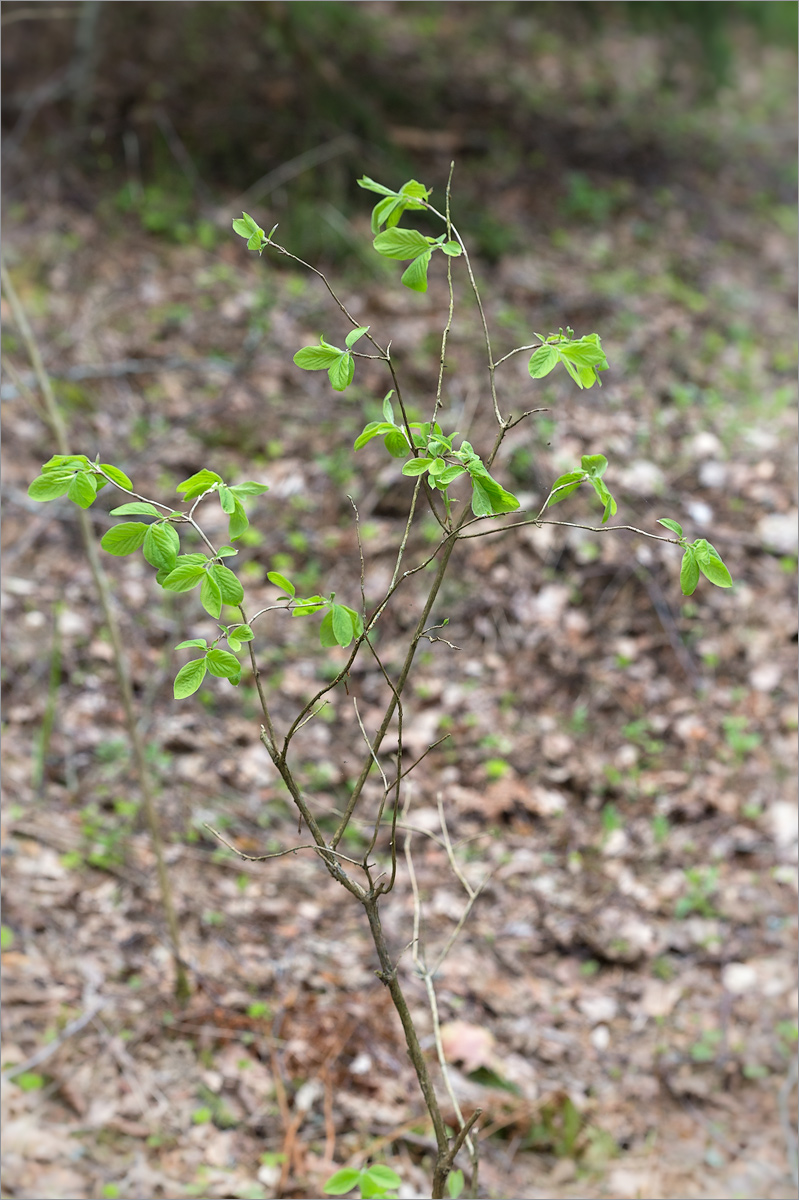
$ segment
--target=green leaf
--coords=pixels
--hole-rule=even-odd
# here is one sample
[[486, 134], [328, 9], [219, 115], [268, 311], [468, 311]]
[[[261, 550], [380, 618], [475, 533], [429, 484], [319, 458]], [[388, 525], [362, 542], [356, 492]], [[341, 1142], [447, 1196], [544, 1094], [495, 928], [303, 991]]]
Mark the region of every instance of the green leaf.
[[324, 338], [320, 338], [320, 346], [303, 346], [293, 357], [294, 364], [305, 370], [328, 370], [344, 352], [338, 348], [325, 343]]
[[354, 360], [350, 353], [341, 353], [336, 360], [330, 367], [328, 373], [331, 384], [335, 391], [343, 391], [350, 385], [353, 379], [355, 367]]
[[426, 472], [434, 460], [429, 457], [416, 457], [404, 465], [402, 469], [403, 475], [410, 476], [416, 476]]
[[205, 570], [202, 582], [200, 597], [201, 604], [209, 614], [216, 619], [221, 615], [222, 600], [220, 587], [216, 581], [211, 575], [209, 570]]
[[401, 277], [401, 282], [410, 289], [424, 294], [428, 288], [427, 271], [431, 257], [431, 251], [428, 250], [412, 261]]
[[198, 639], [190, 639], [182, 642], [175, 647], [176, 650], [186, 648], [197, 647], [207, 649], [207, 641], [203, 638]]
[[465, 1180], [463, 1171], [459, 1169], [453, 1169], [447, 1179], [447, 1187], [451, 1200], [457, 1200], [464, 1188]]
[[450, 240], [443, 243], [440, 247], [444, 253], [451, 257], [456, 257], [462, 255], [462, 248], [458, 242], [454, 240]]
[[371, 1181], [385, 1188], [398, 1188], [402, 1182], [401, 1177], [392, 1169], [382, 1164], [372, 1164], [368, 1167], [363, 1169], [363, 1174], [369, 1177]]
[[579, 481], [568, 484], [560, 484], [556, 482], [553, 486], [553, 491], [556, 486], [559, 489], [551, 495], [548, 502], [549, 507], [561, 502], [576, 491], [585, 477], [582, 473], [579, 473]]
[[354, 345], [362, 336], [368, 332], [370, 326], [359, 327], [352, 330], [346, 335], [345, 342], [348, 349], [352, 349]]
[[384, 438], [384, 444], [386, 449], [392, 457], [399, 458], [405, 458], [410, 452], [410, 448], [406, 436], [402, 430], [395, 428], [386, 434]]
[[602, 369], [608, 369], [607, 359], [601, 347], [599, 335], [594, 334], [561, 344], [559, 350], [578, 366], [587, 367], [598, 367]]
[[682, 593], [687, 596], [692, 595], [695, 590], [699, 580], [700, 574], [695, 552], [693, 548], [691, 547], [686, 549], [682, 560], [680, 574], [680, 582]]
[[172, 571], [176, 564], [180, 548], [179, 537], [171, 523], [165, 521], [154, 523], [148, 527], [143, 544], [143, 554], [146, 561], [156, 568]]
[[178, 672], [174, 682], [174, 697], [178, 699], [185, 698], [196, 692], [201, 685], [206, 673], [206, 658], [199, 658], [191, 661], [183, 666]]
[[385, 421], [391, 424], [396, 424], [393, 409], [391, 402], [391, 397], [394, 393], [394, 389], [391, 389], [384, 398], [382, 408], [384, 420]]
[[339, 644], [333, 627], [333, 615], [331, 610], [325, 614], [322, 620], [319, 633], [321, 645], [326, 648], [334, 647]]
[[373, 241], [374, 248], [384, 257], [398, 260], [415, 259], [418, 255], [431, 253], [431, 243], [426, 237], [416, 230], [411, 229], [393, 228], [378, 234]]
[[657, 520], [659, 523], [674, 533], [680, 538], [684, 537], [682, 527], [677, 521], [667, 518]]
[[448, 465], [445, 459], [440, 457], [434, 457], [430, 462], [428, 470], [429, 475], [434, 479], [435, 479], [446, 471]]
[[352, 1190], [359, 1183], [361, 1172], [352, 1168], [345, 1168], [331, 1175], [326, 1182], [323, 1189], [326, 1195], [343, 1195]]
[[234, 510], [229, 519], [229, 536], [232, 542], [240, 537], [246, 530], [250, 524], [243, 506], [240, 501], [236, 498]]
[[253, 640], [254, 634], [250, 626], [245, 624], [233, 628], [230, 632], [230, 636], [234, 637], [241, 642], [247, 642]]
[[454, 465], [450, 465], [436, 478], [436, 485], [440, 488], [446, 488], [457, 478], [466, 472], [465, 467]]
[[293, 597], [296, 590], [294, 585], [285, 576], [278, 572], [267, 572], [267, 577], [268, 581], [289, 595]]
[[241, 665], [234, 654], [217, 648], [213, 648], [208, 651], [205, 661], [209, 672], [216, 677], [227, 678], [234, 678], [241, 673]]
[[544, 377], [549, 374], [560, 361], [560, 357], [557, 351], [553, 346], [546, 344], [536, 349], [530, 359], [528, 365], [529, 374], [535, 379]]
[[238, 555], [238, 551], [235, 547], [224, 545], [217, 550], [217, 557], [223, 558]]
[[152, 504], [148, 502], [130, 502], [113, 509], [110, 511], [110, 515], [132, 515], [134, 514], [160, 516], [158, 509]]
[[216, 583], [220, 591], [222, 602], [229, 605], [237, 606], [242, 603], [244, 596], [243, 586], [233, 571], [221, 564], [212, 564], [207, 570]]
[[68, 498], [83, 509], [88, 509], [96, 498], [97, 493], [96, 486], [93, 481], [94, 477], [86, 473], [82, 472], [74, 476], [67, 491]]
[[214, 484], [223, 482], [219, 474], [204, 468], [175, 487], [178, 493], [184, 493], [182, 499], [186, 502], [198, 497], [210, 489]]
[[351, 612], [344, 605], [333, 604], [331, 612], [333, 633], [336, 641], [341, 647], [345, 648], [350, 645], [354, 635], [354, 630]]
[[232, 223], [233, 230], [241, 236], [249, 239], [255, 233], [263, 233], [263, 231], [249, 214], [242, 212], [242, 219], [234, 219]]
[[230, 488], [223, 484], [219, 484], [218, 494], [222, 510], [227, 514], [231, 514], [235, 508], [236, 498]]
[[127, 490], [132, 490], [132, 483], [128, 476], [118, 468], [110, 464], [100, 464], [101, 470], [107, 475], [112, 482]]
[[88, 458], [84, 455], [53, 455], [42, 467], [42, 474], [60, 471], [68, 472], [71, 474], [78, 470], [91, 467], [91, 465]]
[[388, 197], [396, 197], [397, 193], [373, 180], [369, 177], [364, 175], [356, 181], [360, 187], [382, 195]]
[[269, 486], [265, 484], [252, 481], [245, 481], [240, 483], [230, 486], [229, 490], [239, 497], [246, 495], [259, 495], [264, 493], [269, 490]]
[[178, 593], [187, 592], [205, 580], [207, 573], [204, 567], [198, 563], [184, 561], [189, 557], [193, 558], [196, 556], [180, 556], [173, 570], [167, 574], [161, 585], [166, 589]]
[[699, 542], [694, 543], [696, 550], [697, 560], [700, 571], [715, 585], [724, 588], [731, 587], [733, 582], [729, 571], [714, 548], [707, 541], [703, 547]]
[[303, 598], [298, 598], [295, 606], [291, 608], [292, 613], [292, 617], [301, 617], [310, 615], [325, 607], [328, 603], [327, 599], [319, 595]]
[[476, 471], [470, 472], [473, 487], [471, 508], [475, 516], [494, 516], [519, 509], [520, 503], [518, 499], [503, 488], [487, 473]]
[[360, 449], [376, 436], [390, 432], [396, 428], [395, 424], [386, 421], [382, 422], [369, 422], [365, 427], [354, 443], [354, 450]]
[[115, 556], [127, 556], [139, 548], [142, 544], [150, 526], [141, 522], [125, 522], [114, 527], [106, 532], [100, 542], [101, 548]]
[[72, 472], [65, 474], [53, 471], [39, 476], [31, 482], [28, 488], [28, 496], [35, 501], [44, 502], [57, 498], [67, 493], [72, 483], [74, 476]]
[[608, 464], [607, 458], [604, 455], [598, 454], [596, 455], [586, 455], [582, 456], [581, 461], [582, 470], [592, 477], [600, 478], [604, 474]]

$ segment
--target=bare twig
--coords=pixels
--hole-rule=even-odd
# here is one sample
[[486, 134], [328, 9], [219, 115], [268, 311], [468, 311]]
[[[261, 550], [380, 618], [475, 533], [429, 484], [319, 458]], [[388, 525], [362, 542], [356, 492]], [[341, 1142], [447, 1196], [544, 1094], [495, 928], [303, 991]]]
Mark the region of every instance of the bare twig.
[[[180, 950], [179, 928], [163, 850], [163, 844], [143, 741], [137, 719], [123, 641], [112, 602], [108, 581], [99, 559], [89, 517], [84, 510], [79, 510], [81, 534], [113, 650], [114, 664], [125, 715], [125, 723], [131, 747], [156, 864], [160, 892], [169, 934], [175, 971], [176, 994], [181, 1001], [189, 996], [190, 988]], [[42, 393], [49, 424], [61, 454], [70, 454], [69, 441], [65, 424], [43, 365], [37, 342], [4, 263], [0, 268], [0, 278], [17, 326], [25, 344]]]

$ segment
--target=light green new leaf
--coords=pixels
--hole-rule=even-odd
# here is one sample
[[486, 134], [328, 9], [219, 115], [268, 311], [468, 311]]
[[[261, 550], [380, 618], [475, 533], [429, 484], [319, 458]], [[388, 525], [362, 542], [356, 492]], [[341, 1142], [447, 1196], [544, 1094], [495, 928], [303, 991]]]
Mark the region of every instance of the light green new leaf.
[[680, 582], [682, 593], [687, 596], [692, 595], [695, 590], [699, 580], [700, 574], [695, 552], [693, 548], [691, 547], [686, 549], [682, 560], [680, 574]]
[[715, 585], [721, 587], [732, 587], [731, 575], [721, 559], [714, 546], [704, 539], [698, 539], [693, 545], [700, 571]]
[[155, 506], [148, 502], [130, 502], [113, 509], [110, 511], [110, 515], [116, 516], [127, 515], [147, 515], [160, 516], [159, 512]]
[[382, 408], [384, 421], [385, 421], [391, 424], [396, 424], [393, 409], [391, 402], [391, 398], [394, 393], [394, 389], [391, 389], [384, 398]]
[[32, 481], [28, 488], [28, 496], [35, 501], [44, 502], [57, 498], [67, 493], [75, 476], [72, 472], [66, 473], [52, 471], [41, 475]]
[[249, 526], [249, 521], [243, 506], [240, 501], [236, 498], [234, 510], [229, 519], [229, 537], [233, 542], [242, 535]]
[[216, 648], [211, 648], [206, 655], [206, 662], [208, 670], [213, 676], [224, 678], [233, 678], [240, 674], [241, 666], [235, 655], [227, 651]]
[[83, 509], [88, 509], [96, 498], [97, 492], [94, 480], [98, 477], [82, 472], [74, 476], [74, 477], [67, 491], [68, 498]]
[[405, 434], [401, 429], [395, 428], [386, 434], [384, 438], [384, 443], [385, 447], [391, 456], [397, 458], [405, 458], [410, 452], [410, 448]]
[[230, 488], [223, 484], [219, 484], [218, 495], [221, 507], [226, 514], [230, 514], [234, 511], [235, 505], [235, 497]]
[[207, 641], [203, 638], [198, 639], [189, 639], [178, 644], [175, 648], [176, 650], [186, 648], [196, 647], [200, 648], [207, 649]]
[[560, 361], [560, 357], [557, 351], [553, 346], [546, 344], [537, 348], [531, 357], [528, 364], [529, 375], [535, 379], [544, 377], [549, 374]]
[[247, 642], [253, 640], [254, 634], [250, 626], [248, 625], [240, 625], [230, 630], [230, 636], [234, 637], [240, 642]]
[[238, 550], [231, 546], [221, 546], [217, 551], [217, 557], [221, 558], [226, 557], [234, 556], [238, 554]]
[[[198, 556], [180, 556], [173, 570], [163, 578], [162, 585], [165, 589], [179, 593], [186, 592], [203, 582], [207, 577], [207, 573], [204, 567], [195, 561], [184, 561], [189, 558], [193, 559]], [[204, 556], [199, 556], [205, 561]]]
[[429, 468], [434, 459], [428, 457], [415, 457], [403, 466], [402, 470], [402, 474], [408, 476], [416, 476], [425, 473]]
[[45, 474], [53, 472], [67, 471], [71, 474], [78, 470], [87, 468], [91, 465], [88, 459], [85, 455], [61, 455], [55, 454], [42, 466], [42, 473]]
[[370, 326], [358, 327], [352, 330], [346, 335], [345, 342], [348, 349], [352, 349], [355, 343], [364, 335], [368, 332]]
[[127, 490], [132, 490], [132, 482], [126, 474], [118, 468], [110, 464], [102, 463], [100, 467], [112, 482]]
[[372, 1164], [363, 1170], [363, 1174], [369, 1177], [371, 1181], [384, 1188], [398, 1188], [402, 1182], [401, 1177], [392, 1169], [382, 1164]]
[[606, 471], [608, 464], [607, 458], [601, 454], [585, 455], [581, 457], [581, 466], [583, 471], [593, 478], [600, 478]]
[[264, 493], [269, 490], [269, 486], [265, 484], [252, 481], [244, 481], [244, 482], [229, 486], [229, 490], [237, 496], [250, 495], [259, 495]]
[[179, 670], [174, 682], [174, 695], [176, 699], [186, 698], [196, 692], [201, 685], [206, 673], [206, 662], [204, 657], [190, 661]]
[[179, 536], [170, 522], [156, 522], [149, 526], [143, 542], [143, 554], [146, 561], [157, 569], [173, 570], [176, 564], [180, 549]]
[[282, 574], [278, 572], [268, 572], [267, 577], [268, 581], [289, 595], [293, 597], [296, 590], [294, 585]]
[[325, 343], [324, 338], [320, 338], [320, 345], [303, 347], [295, 353], [293, 360], [296, 365], [305, 370], [327, 370], [336, 362], [343, 352], [340, 348]]
[[341, 353], [329, 369], [328, 374], [333, 389], [340, 392], [345, 390], [353, 381], [355, 366], [351, 353]]
[[253, 234], [258, 233], [263, 234], [264, 231], [258, 226], [256, 221], [248, 214], [243, 211], [242, 218], [233, 219], [232, 225], [233, 229], [238, 235], [249, 239]]
[[427, 272], [432, 252], [427, 250], [412, 261], [401, 276], [401, 282], [411, 290], [421, 293], [427, 292], [428, 283]]
[[115, 556], [127, 556], [139, 548], [142, 544], [150, 526], [142, 522], [125, 522], [114, 527], [105, 533], [100, 542], [101, 548]]
[[183, 501], [187, 502], [198, 497], [208, 490], [216, 483], [223, 483], [221, 478], [218, 474], [204, 468], [176, 486], [176, 491], [183, 494]]
[[494, 516], [517, 510], [520, 506], [519, 500], [503, 488], [487, 473], [475, 471], [470, 472], [473, 489], [471, 507], [475, 516]]
[[392, 228], [378, 234], [373, 241], [374, 248], [383, 256], [391, 259], [404, 260], [414, 258], [424, 253], [430, 253], [431, 241], [417, 230], [397, 228]]
[[220, 591], [222, 602], [226, 604], [236, 606], [242, 603], [244, 596], [243, 586], [233, 571], [221, 564], [213, 564], [208, 568], [208, 572], [216, 583]]
[[292, 608], [292, 617], [301, 617], [310, 615], [325, 607], [329, 602], [319, 594], [311, 597], [299, 598], [296, 603], [296, 606]]
[[440, 247], [444, 253], [451, 257], [456, 257], [462, 255], [462, 248], [458, 242], [454, 240], [450, 240], [443, 243]]
[[659, 523], [674, 533], [680, 538], [684, 537], [682, 527], [677, 521], [667, 518], [659, 519], [658, 523]]
[[220, 587], [210, 574], [206, 569], [202, 583], [200, 595], [201, 604], [209, 614], [217, 620], [221, 614], [222, 600]]
[[358, 1185], [361, 1176], [361, 1172], [353, 1168], [345, 1168], [331, 1175], [326, 1182], [323, 1189], [326, 1195], [344, 1195]]
[[345, 649], [353, 639], [354, 634], [352, 614], [344, 605], [333, 604], [331, 612], [332, 628], [336, 642]]

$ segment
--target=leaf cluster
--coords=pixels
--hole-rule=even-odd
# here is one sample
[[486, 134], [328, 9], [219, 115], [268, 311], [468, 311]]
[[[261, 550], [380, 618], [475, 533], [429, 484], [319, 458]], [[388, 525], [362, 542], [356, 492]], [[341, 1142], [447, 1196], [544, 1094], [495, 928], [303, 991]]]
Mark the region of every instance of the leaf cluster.
[[320, 628], [320, 642], [323, 647], [329, 648], [337, 645], [345, 649], [356, 639], [362, 635], [364, 630], [362, 618], [358, 612], [348, 606], [335, 602], [335, 592], [326, 597], [317, 594], [303, 598], [297, 597], [295, 585], [282, 573], [274, 571], [266, 573], [268, 580], [282, 592], [292, 617], [302, 617], [324, 612]]
[[659, 519], [659, 523], [677, 535], [680, 545], [684, 551], [680, 572], [680, 582], [682, 593], [689, 597], [696, 590], [701, 574], [718, 587], [727, 588], [732, 586], [732, 579], [729, 571], [715, 547], [703, 537], [689, 543], [684, 536], [682, 528], [677, 521], [667, 518]]

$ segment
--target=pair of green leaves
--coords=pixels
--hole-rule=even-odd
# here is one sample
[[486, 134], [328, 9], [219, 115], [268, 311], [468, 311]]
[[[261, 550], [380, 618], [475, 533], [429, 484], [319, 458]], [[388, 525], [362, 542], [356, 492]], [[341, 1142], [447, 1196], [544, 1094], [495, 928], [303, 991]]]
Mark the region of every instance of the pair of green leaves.
[[204, 468], [177, 486], [176, 491], [181, 494], [184, 502], [189, 502], [211, 492], [217, 492], [222, 510], [229, 518], [229, 536], [232, 541], [238, 539], [250, 525], [242, 501], [243, 496], [260, 495], [268, 490], [268, 485], [247, 481], [234, 485], [227, 485], [217, 473]]
[[93, 504], [98, 492], [109, 480], [128, 490], [132, 488], [131, 480], [118, 468], [110, 464], [91, 463], [85, 455], [55, 455], [42, 466], [40, 475], [29, 484], [28, 494], [31, 499], [40, 502], [52, 500], [64, 495], [83, 509], [87, 509]]
[[294, 364], [305, 370], [327, 370], [332, 387], [337, 391], [343, 391], [352, 383], [355, 368], [352, 350], [355, 344], [370, 329], [370, 326], [353, 328], [347, 335], [345, 339], [346, 350], [331, 345], [320, 335], [320, 345], [303, 347], [293, 357]]
[[269, 244], [277, 228], [276, 223], [267, 236], [264, 231], [250, 215], [242, 212], [242, 218], [233, 220], [232, 225], [234, 232], [247, 240], [247, 248], [251, 250], [257, 250], [260, 256]]
[[[178, 644], [174, 649], [192, 648], [196, 647], [204, 650], [203, 656], [189, 661], [177, 673], [173, 688], [175, 699], [182, 699], [194, 694], [200, 687], [207, 673], [220, 678], [227, 678], [234, 687], [239, 684], [241, 676], [241, 666], [235, 654], [221, 649], [216, 645], [209, 647], [205, 639], [189, 639]], [[240, 625], [230, 629], [223, 627], [226, 638], [232, 650], [239, 650], [243, 642], [252, 640], [253, 633], [249, 625]]]
[[288, 607], [293, 617], [309, 616], [325, 610], [320, 629], [320, 642], [323, 647], [329, 648], [337, 645], [345, 649], [363, 633], [363, 624], [360, 614], [348, 606], [335, 602], [335, 592], [326, 598], [318, 594], [303, 598], [297, 597], [295, 585], [282, 572], [267, 572], [267, 579], [275, 586], [279, 588], [289, 602]]
[[536, 334], [543, 344], [535, 350], [529, 361], [528, 369], [532, 378], [537, 379], [547, 376], [559, 363], [564, 366], [579, 388], [590, 388], [596, 382], [600, 383], [598, 372], [608, 369], [608, 362], [602, 349], [599, 334], [590, 334], [578, 339], [573, 338], [573, 331], [569, 329], [565, 335], [562, 330], [545, 338], [541, 334]]
[[427, 472], [430, 484], [442, 491], [446, 490], [453, 481], [465, 473], [469, 474], [472, 487], [471, 510], [476, 517], [496, 516], [516, 510], [521, 506], [519, 500], [499, 484], [491, 475], [468, 441], [463, 441], [457, 451], [452, 448], [453, 435], [445, 438], [436, 424], [427, 439], [427, 455], [414, 458], [403, 466], [403, 474], [413, 476]]
[[714, 546], [702, 537], [689, 544], [685, 538], [681, 525], [675, 520], [665, 518], [659, 519], [659, 523], [677, 535], [680, 545], [684, 550], [680, 573], [680, 581], [682, 593], [687, 596], [692, 595], [697, 587], [701, 573], [714, 585], [724, 588], [732, 587], [732, 579], [729, 571]]
[[400, 1176], [390, 1168], [381, 1164], [372, 1164], [358, 1170], [354, 1168], [343, 1168], [329, 1177], [324, 1186], [324, 1192], [328, 1195], [344, 1195], [355, 1188], [359, 1189], [361, 1200], [390, 1200], [390, 1195], [395, 1195], [402, 1182]]
[[590, 482], [603, 506], [602, 524], [606, 523], [610, 516], [615, 515], [617, 511], [617, 504], [602, 478], [608, 465], [608, 461], [604, 455], [597, 454], [581, 456], [581, 469], [563, 474], [554, 482], [547, 502], [549, 506], [560, 502], [570, 495], [585, 481]]
[[449, 257], [457, 257], [463, 252], [458, 241], [447, 239], [445, 233], [436, 238], [423, 235], [418, 230], [394, 228], [379, 233], [374, 239], [373, 244], [376, 251], [384, 257], [395, 260], [412, 260], [401, 276], [401, 282], [410, 289], [422, 293], [427, 291], [428, 283], [427, 272], [434, 251], [440, 250]]
[[[436, 238], [426, 236], [415, 230], [396, 228], [404, 211], [424, 210], [431, 191], [415, 180], [408, 180], [398, 191], [394, 191], [365, 176], [358, 181], [360, 187], [384, 196], [373, 209], [371, 223], [375, 250], [384, 257], [400, 261], [412, 260], [401, 277], [401, 282], [411, 290], [423, 293], [428, 289], [427, 273], [433, 252], [439, 249], [451, 257], [457, 257], [463, 252], [459, 242], [442, 235]], [[383, 224], [387, 228], [379, 232]]]

